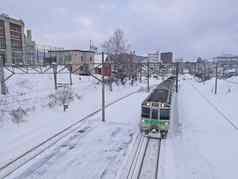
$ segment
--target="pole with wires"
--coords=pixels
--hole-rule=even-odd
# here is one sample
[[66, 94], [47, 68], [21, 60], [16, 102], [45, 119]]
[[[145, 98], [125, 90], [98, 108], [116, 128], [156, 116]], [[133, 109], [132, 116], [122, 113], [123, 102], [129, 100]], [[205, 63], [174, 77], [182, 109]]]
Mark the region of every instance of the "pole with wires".
[[176, 93], [178, 93], [178, 81], [179, 67], [179, 63], [177, 61], [176, 66]]
[[72, 65], [70, 65], [69, 68], [69, 74], [70, 84], [72, 87], [73, 82], [72, 81]]
[[150, 77], [150, 73], [149, 64], [150, 66], [149, 61], [147, 61], [147, 92], [150, 92], [150, 85], [149, 87], [150, 83], [149, 79]]
[[217, 87], [218, 73], [218, 63], [216, 61], [216, 71], [215, 84], [215, 96], [217, 93]]
[[105, 71], [104, 66], [104, 52], [102, 52], [102, 68], [101, 72], [102, 78], [102, 121], [105, 122], [105, 83], [104, 80], [105, 82], [104, 77], [104, 69]]
[[57, 86], [58, 88], [57, 83], [57, 64], [55, 63], [51, 64], [53, 65], [53, 72], [54, 82], [54, 86], [55, 90], [57, 90]]
[[1, 84], [0, 83], [1, 87], [1, 93], [2, 95], [6, 95], [7, 91], [6, 93], [6, 86], [4, 76], [4, 71], [3, 64], [4, 66], [3, 61], [3, 59], [1, 55], [0, 57], [0, 78], [1, 82], [0, 80]]

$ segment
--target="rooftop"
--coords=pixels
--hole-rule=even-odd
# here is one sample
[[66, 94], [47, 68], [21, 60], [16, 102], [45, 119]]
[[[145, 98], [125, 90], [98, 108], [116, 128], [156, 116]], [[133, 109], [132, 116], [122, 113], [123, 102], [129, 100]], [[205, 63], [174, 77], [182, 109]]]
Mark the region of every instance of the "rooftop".
[[4, 13], [0, 14], [0, 19], [4, 20], [8, 20], [15, 23], [19, 23], [23, 25], [24, 25], [24, 24], [23, 20], [19, 19], [13, 18]]
[[73, 49], [71, 50], [50, 50], [47, 52], [57, 52], [61, 53], [66, 52], [83, 52], [92, 53], [96, 53], [94, 51], [88, 50], [81, 50], [77, 49]]

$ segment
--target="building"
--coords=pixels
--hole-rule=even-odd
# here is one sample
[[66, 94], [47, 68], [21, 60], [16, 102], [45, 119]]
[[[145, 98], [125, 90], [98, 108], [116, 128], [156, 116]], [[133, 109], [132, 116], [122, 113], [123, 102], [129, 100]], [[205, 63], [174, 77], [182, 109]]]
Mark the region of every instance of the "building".
[[171, 52], [164, 52], [160, 54], [160, 59], [163, 64], [166, 64], [173, 63], [173, 53]]
[[159, 51], [154, 52], [156, 53], [149, 53], [147, 57], [147, 61], [152, 62], [160, 62], [160, 55]]
[[24, 51], [25, 49], [25, 62], [28, 64], [36, 64], [36, 44], [32, 39], [32, 35], [31, 30], [27, 30], [27, 35], [25, 37], [25, 43], [24, 41], [25, 46]]
[[21, 20], [19, 20], [12, 18], [5, 14], [0, 14], [0, 56], [2, 57], [3, 61], [4, 64], [8, 64], [23, 63], [24, 61], [24, 22]]
[[90, 50], [51, 50], [49, 51], [48, 51], [50, 58], [55, 58], [57, 64], [73, 64], [73, 70], [79, 68], [80, 68], [79, 73], [80, 74], [86, 74], [89, 72], [87, 71], [92, 71], [94, 67], [94, 60], [95, 52]]

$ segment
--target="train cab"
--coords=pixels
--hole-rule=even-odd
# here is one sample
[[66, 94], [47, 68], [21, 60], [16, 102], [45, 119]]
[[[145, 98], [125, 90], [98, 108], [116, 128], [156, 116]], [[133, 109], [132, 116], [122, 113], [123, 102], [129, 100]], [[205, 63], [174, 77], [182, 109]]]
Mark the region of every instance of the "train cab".
[[141, 130], [144, 131], [145, 134], [147, 134], [151, 132], [160, 132], [166, 135], [169, 127], [170, 109], [170, 108], [169, 104], [165, 103], [153, 102], [149, 102], [142, 105], [142, 110], [141, 119], [142, 117], [141, 124]]

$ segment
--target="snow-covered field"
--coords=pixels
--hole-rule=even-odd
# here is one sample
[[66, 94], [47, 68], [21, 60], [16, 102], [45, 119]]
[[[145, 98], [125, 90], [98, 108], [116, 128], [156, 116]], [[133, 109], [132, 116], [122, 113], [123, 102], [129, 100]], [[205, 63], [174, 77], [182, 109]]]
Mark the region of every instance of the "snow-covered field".
[[[238, 144], [235, 142], [238, 137], [238, 123], [236, 106], [238, 97], [238, 78], [232, 78], [226, 81], [218, 80], [218, 93], [214, 96], [214, 79], [200, 84], [193, 78], [187, 76], [180, 79], [179, 93], [173, 97], [172, 122], [168, 138], [162, 141], [159, 168], [159, 178], [168, 179], [206, 178], [237, 179]], [[131, 96], [109, 107], [106, 111], [106, 123], [101, 122], [101, 114], [96, 114], [81, 124], [81, 128], [66, 139], [60, 142], [35, 160], [17, 172], [12, 178], [113, 178], [121, 176], [129, 158], [139, 132], [138, 127], [138, 122], [140, 118], [140, 103], [149, 94], [142, 91]], [[57, 106], [51, 109], [48, 105], [49, 100], [48, 95], [54, 93], [52, 76], [48, 75], [43, 76], [31, 75], [30, 77], [22, 75], [14, 78], [7, 83], [10, 94], [2, 98], [5, 104], [0, 110], [10, 111], [20, 106], [28, 110], [23, 122], [17, 123], [12, 122], [11, 115], [6, 114], [1, 116], [0, 137], [5, 140], [0, 140], [0, 163], [2, 164], [17, 156], [62, 129], [101, 107], [101, 87], [93, 78], [83, 77], [80, 81], [77, 76], [73, 76], [73, 87], [74, 99], [67, 111], [63, 113], [62, 106]], [[133, 87], [129, 85], [123, 86], [113, 86], [112, 93], [106, 86], [106, 103], [109, 103], [129, 93], [146, 87], [146, 82], [136, 83]], [[67, 81], [69, 77], [62, 75], [60, 81]], [[151, 85], [159, 83], [159, 80], [152, 80]]]
[[[0, 137], [5, 140], [0, 140], [0, 164], [3, 164], [21, 154], [28, 149], [36, 145], [74, 122], [95, 111], [101, 107], [101, 85], [97, 81], [90, 77], [83, 77], [80, 81], [77, 76], [73, 76], [73, 85], [74, 99], [65, 113], [60, 105], [53, 108], [49, 108], [49, 95], [54, 93], [54, 89], [52, 75], [20, 75], [12, 78], [7, 84], [9, 92], [8, 96], [1, 96], [5, 103], [0, 108], [5, 112], [1, 119]], [[35, 164], [28, 169], [20, 176], [23, 178], [31, 177], [54, 178], [75, 178], [76, 176], [82, 178], [110, 178], [116, 175], [118, 169], [127, 150], [128, 145], [132, 139], [133, 134], [137, 131], [138, 123], [140, 112], [140, 104], [147, 94], [142, 91], [117, 104], [114, 105], [106, 110], [106, 123], [101, 123], [101, 115], [96, 115], [91, 118], [82, 124], [82, 133], [77, 133], [64, 143], [55, 147], [48, 156], [44, 156]], [[106, 103], [109, 103], [127, 94], [146, 87], [146, 81], [140, 83], [136, 83], [131, 87], [128, 83], [124, 86], [113, 86], [112, 93], [106, 86]], [[23, 122], [17, 123], [12, 122], [10, 111], [20, 107], [27, 111], [27, 115], [23, 117]], [[59, 82], [68, 82], [68, 76], [64, 75], [59, 75]], [[152, 80], [151, 85], [160, 83], [158, 80]]]
[[[216, 178], [227, 179], [225, 178], [236, 179], [238, 176], [237, 172], [238, 150], [237, 137], [238, 139], [238, 131], [228, 120], [228, 119], [237, 126], [238, 123], [237, 112], [235, 108], [238, 103], [237, 98], [238, 93], [237, 88], [237, 84], [221, 80], [218, 81], [218, 94], [214, 96], [214, 80], [211, 80], [204, 83], [199, 83], [192, 79], [188, 79], [186, 80], [181, 80], [180, 87], [178, 95], [174, 99], [174, 103], [178, 105], [176, 109], [175, 107], [172, 129], [167, 140], [163, 142], [161, 151], [160, 172], [161, 178], [169, 179], [200, 178], [212, 179]], [[232, 81], [238, 81], [237, 77], [232, 79]]]

